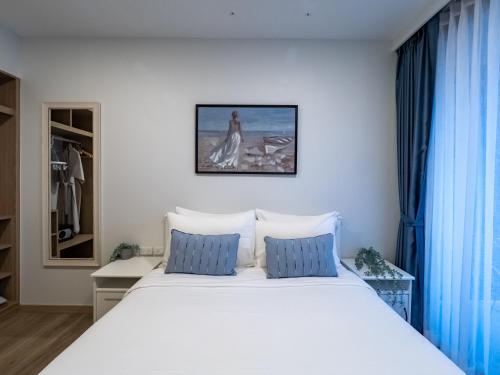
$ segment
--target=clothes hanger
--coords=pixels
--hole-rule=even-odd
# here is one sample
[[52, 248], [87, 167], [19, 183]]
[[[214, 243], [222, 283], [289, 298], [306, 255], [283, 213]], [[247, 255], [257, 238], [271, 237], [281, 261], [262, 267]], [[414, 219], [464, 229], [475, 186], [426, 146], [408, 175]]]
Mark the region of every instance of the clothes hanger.
[[80, 151], [80, 154], [85, 157], [90, 158], [94, 157], [93, 156], [93, 155], [82, 148]]
[[81, 156], [91, 158], [93, 157], [93, 155], [84, 149], [81, 144], [76, 144], [75, 147], [75, 149], [79, 152]]

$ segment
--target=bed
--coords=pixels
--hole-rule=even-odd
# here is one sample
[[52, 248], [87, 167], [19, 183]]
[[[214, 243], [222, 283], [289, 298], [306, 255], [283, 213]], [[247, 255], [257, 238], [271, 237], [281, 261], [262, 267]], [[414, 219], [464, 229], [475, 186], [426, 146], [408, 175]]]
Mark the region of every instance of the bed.
[[237, 268], [237, 275], [224, 277], [180, 274], [164, 274], [161, 268], [153, 271], [137, 283], [119, 304], [90, 328], [43, 371], [43, 375], [66, 374], [288, 374], [462, 374], [453, 363], [387, 306], [367, 284], [342, 267], [338, 269], [339, 276], [335, 278], [313, 277], [269, 280], [261, 267]]

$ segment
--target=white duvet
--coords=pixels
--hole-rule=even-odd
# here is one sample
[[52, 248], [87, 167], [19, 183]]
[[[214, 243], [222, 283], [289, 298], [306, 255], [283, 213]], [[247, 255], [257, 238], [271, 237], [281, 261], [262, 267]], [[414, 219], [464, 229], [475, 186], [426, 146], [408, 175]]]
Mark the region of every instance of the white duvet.
[[233, 277], [218, 277], [174, 274], [164, 275], [161, 270], [153, 271], [136, 284], [119, 304], [90, 328], [42, 372], [46, 375], [56, 374], [254, 374], [457, 374], [462, 372], [438, 350], [396, 314], [363, 281], [341, 267], [338, 278], [308, 278], [268, 280], [262, 268], [243, 268]]

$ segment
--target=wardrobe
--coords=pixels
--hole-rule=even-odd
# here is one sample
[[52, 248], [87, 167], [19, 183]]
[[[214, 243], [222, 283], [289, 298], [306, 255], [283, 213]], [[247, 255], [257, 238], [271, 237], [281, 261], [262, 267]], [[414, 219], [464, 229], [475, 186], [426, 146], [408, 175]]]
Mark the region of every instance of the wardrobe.
[[43, 130], [43, 197], [43, 257], [45, 266], [82, 267], [100, 266], [100, 105], [96, 103], [84, 103], [78, 102], [58, 103], [44, 103], [42, 116]]

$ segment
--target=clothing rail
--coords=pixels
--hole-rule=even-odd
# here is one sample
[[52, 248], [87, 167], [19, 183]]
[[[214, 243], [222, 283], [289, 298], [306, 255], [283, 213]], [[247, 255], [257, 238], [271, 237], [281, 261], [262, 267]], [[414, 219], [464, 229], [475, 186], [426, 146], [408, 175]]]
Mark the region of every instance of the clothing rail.
[[66, 138], [59, 136], [53, 135], [52, 138], [53, 140], [57, 140], [70, 143], [81, 145], [81, 142], [80, 142]]

